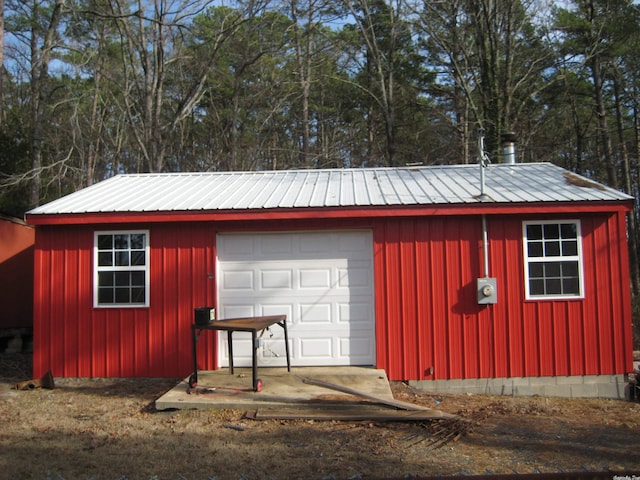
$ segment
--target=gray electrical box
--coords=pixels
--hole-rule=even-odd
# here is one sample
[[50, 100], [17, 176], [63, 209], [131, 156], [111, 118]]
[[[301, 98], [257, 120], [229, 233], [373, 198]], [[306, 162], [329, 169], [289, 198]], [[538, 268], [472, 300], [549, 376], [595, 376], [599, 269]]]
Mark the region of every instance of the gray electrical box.
[[486, 305], [487, 304], [496, 304], [498, 300], [497, 299], [497, 283], [496, 278], [490, 278], [487, 277], [483, 278], [477, 278], [477, 298], [478, 304]]

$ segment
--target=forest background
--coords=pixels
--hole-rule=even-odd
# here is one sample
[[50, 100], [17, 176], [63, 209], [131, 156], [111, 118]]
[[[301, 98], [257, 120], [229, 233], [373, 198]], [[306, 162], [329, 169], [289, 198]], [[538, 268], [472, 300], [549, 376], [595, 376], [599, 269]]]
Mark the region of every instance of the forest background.
[[[20, 217], [31, 208], [120, 173], [362, 167], [476, 163], [479, 158], [479, 136], [492, 162], [502, 162], [501, 142], [507, 135], [515, 137], [517, 162], [550, 162], [638, 197], [640, 186], [640, 4], [624, 0], [243, 0], [0, 0], [0, 211]], [[628, 218], [633, 297], [640, 296], [638, 204]]]

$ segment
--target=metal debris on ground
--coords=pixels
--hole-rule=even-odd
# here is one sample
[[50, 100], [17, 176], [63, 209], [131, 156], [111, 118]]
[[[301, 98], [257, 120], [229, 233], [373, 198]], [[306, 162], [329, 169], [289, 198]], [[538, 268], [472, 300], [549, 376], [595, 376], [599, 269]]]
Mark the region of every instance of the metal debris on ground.
[[[347, 387], [309, 378], [300, 378], [305, 383], [312, 384], [363, 398], [371, 402], [369, 406], [350, 402], [341, 403], [337, 400], [331, 404], [332, 408], [328, 411], [321, 404], [316, 404], [314, 408], [307, 404], [305, 409], [264, 409], [246, 413], [245, 417], [257, 420], [270, 419], [307, 419], [341, 421], [401, 422], [405, 424], [404, 428], [411, 428], [412, 433], [404, 438], [416, 444], [425, 441], [430, 449], [440, 448], [448, 443], [457, 441], [472, 430], [477, 423], [489, 416], [489, 411], [484, 410], [476, 412], [462, 411], [457, 415], [431, 409], [425, 406], [402, 401], [375, 396]], [[422, 428], [419, 433], [415, 433], [416, 425]], [[380, 409], [380, 405], [386, 406], [388, 410]], [[424, 429], [429, 430], [425, 435]]]
[[466, 435], [474, 430], [472, 429], [491, 414], [487, 411], [483, 409], [476, 412], [452, 418], [433, 419], [428, 422], [419, 422], [416, 424], [427, 430], [426, 434], [423, 432], [410, 434], [404, 437], [405, 440], [412, 442], [412, 445], [425, 442], [428, 449], [437, 449], [443, 447], [451, 442], [456, 442]]
[[225, 423], [222, 427], [238, 431], [244, 431], [246, 428], [246, 424], [242, 423]]
[[37, 388], [54, 389], [55, 387], [55, 382], [53, 377], [51, 371], [47, 371], [40, 379], [35, 379], [19, 382], [16, 386], [16, 390], [32, 390]]

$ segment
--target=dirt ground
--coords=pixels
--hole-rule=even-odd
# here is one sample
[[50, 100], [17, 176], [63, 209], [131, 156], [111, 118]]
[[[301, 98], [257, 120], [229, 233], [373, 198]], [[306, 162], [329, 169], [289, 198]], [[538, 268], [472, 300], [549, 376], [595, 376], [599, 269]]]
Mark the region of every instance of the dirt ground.
[[640, 403], [600, 399], [578, 400], [554, 398], [419, 394], [401, 382], [392, 385], [396, 398], [473, 419], [463, 437], [440, 446], [431, 443], [444, 438], [448, 425], [431, 422], [353, 422], [293, 420], [253, 420], [245, 418], [245, 411], [187, 411], [155, 412], [154, 401], [177, 383], [178, 379], [56, 379], [56, 389], [15, 390], [15, 383], [27, 379], [22, 355], [0, 357], [0, 478], [50, 480], [93, 479], [188, 479], [248, 480], [311, 479], [327, 480], [485, 474], [584, 472], [604, 472], [640, 474]]

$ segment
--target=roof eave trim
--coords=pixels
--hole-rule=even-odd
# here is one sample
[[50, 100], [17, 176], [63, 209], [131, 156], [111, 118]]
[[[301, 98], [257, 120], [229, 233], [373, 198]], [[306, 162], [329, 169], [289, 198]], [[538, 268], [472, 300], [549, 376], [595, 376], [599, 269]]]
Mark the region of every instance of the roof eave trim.
[[259, 209], [245, 210], [128, 212], [104, 212], [73, 214], [27, 214], [27, 223], [31, 225], [74, 225], [147, 223], [218, 221], [249, 221], [262, 220], [356, 218], [463, 215], [541, 214], [588, 213], [630, 211], [633, 205], [633, 200], [615, 200], [617, 201], [551, 202], [544, 202], [460, 204], [440, 204], [405, 206], [332, 207]]

